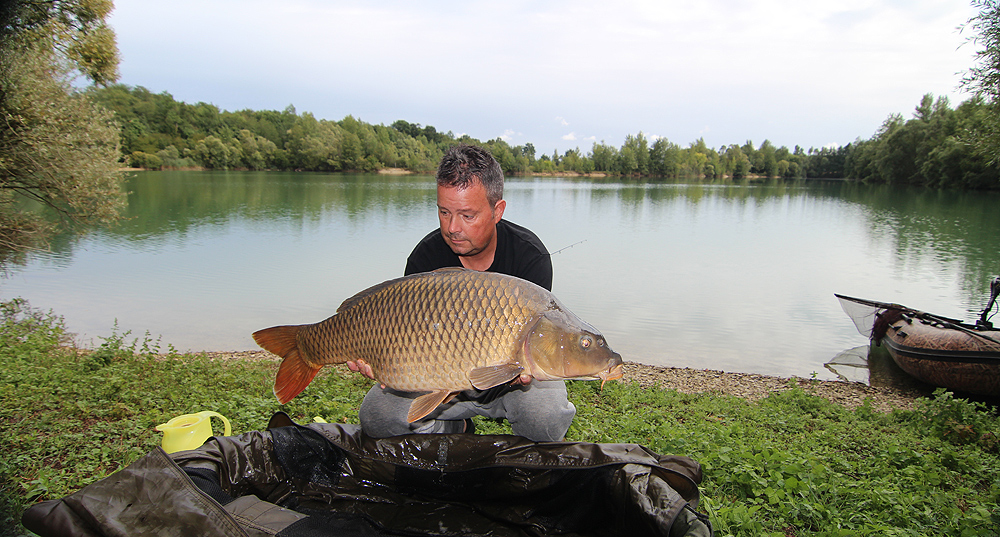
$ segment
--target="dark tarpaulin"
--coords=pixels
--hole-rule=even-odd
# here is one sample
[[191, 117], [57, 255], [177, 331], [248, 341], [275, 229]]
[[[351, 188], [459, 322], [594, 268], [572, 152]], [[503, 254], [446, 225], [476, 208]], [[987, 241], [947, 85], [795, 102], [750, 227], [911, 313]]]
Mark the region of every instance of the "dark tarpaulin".
[[26, 528], [42, 536], [116, 536], [120, 535], [347, 536], [413, 535], [516, 537], [556, 535], [711, 536], [706, 516], [696, 513], [701, 477], [700, 465], [687, 457], [658, 455], [636, 444], [536, 443], [510, 435], [412, 435], [382, 439], [369, 438], [356, 426], [332, 424], [296, 425], [281, 412], [272, 419], [268, 430], [210, 439], [199, 449], [168, 454], [157, 448], [128, 467], [69, 496], [36, 504], [21, 517]]

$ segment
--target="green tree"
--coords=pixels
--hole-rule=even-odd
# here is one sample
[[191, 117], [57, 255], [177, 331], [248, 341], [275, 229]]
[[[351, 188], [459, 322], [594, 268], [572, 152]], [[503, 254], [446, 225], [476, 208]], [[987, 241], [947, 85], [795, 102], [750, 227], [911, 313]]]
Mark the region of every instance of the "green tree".
[[554, 173], [556, 170], [554, 165], [550, 158], [546, 155], [542, 155], [539, 159], [537, 159], [533, 167], [534, 173]]
[[517, 160], [508, 144], [499, 137], [486, 143], [485, 146], [500, 165], [504, 174], [512, 174], [518, 172], [518, 165]]
[[970, 69], [962, 82], [963, 86], [982, 99], [987, 109], [989, 119], [970, 133], [972, 141], [978, 152], [984, 156], [992, 166], [1000, 165], [1000, 0], [973, 0], [972, 5], [979, 9], [979, 13], [970, 19], [965, 26], [973, 31], [974, 35], [969, 37], [969, 41], [982, 47], [976, 51], [976, 65]]
[[670, 142], [665, 138], [658, 138], [653, 144], [649, 151], [650, 167], [650, 174], [655, 176], [668, 177], [676, 177], [680, 171], [680, 147]]
[[259, 170], [267, 168], [276, 149], [275, 144], [265, 137], [255, 135], [250, 131], [246, 129], [242, 129], [238, 134], [238, 139], [242, 157], [241, 165], [252, 170]]
[[563, 171], [570, 171], [578, 173], [587, 173], [585, 170], [585, 163], [586, 157], [581, 155], [579, 148], [567, 150], [562, 158]]
[[412, 124], [404, 120], [397, 120], [390, 126], [393, 128], [402, 133], [414, 138], [418, 137], [421, 133], [421, 126], [418, 124]]
[[617, 173], [623, 175], [630, 175], [638, 173], [639, 165], [638, 153], [634, 145], [625, 145], [618, 152], [612, 169]]
[[777, 166], [776, 149], [770, 141], [765, 139], [758, 151], [760, 166], [760, 172], [766, 177], [774, 177], [777, 173]]
[[1000, 185], [1000, 167], [978, 148], [968, 142], [969, 133], [986, 131], [995, 119], [990, 108], [978, 96], [965, 102], [956, 110], [952, 110], [946, 98], [935, 99], [929, 94], [923, 97], [914, 112], [912, 119], [905, 121], [899, 113], [890, 115], [872, 140], [857, 141], [853, 145], [835, 150], [825, 148], [817, 153], [810, 150], [809, 175], [815, 177], [833, 177], [842, 169], [844, 176], [875, 182], [910, 183], [939, 187], [982, 188], [995, 188]]
[[[705, 175], [709, 177], [713, 177], [718, 173], [716, 167], [716, 157], [717, 155], [713, 149], [708, 148], [703, 138], [701, 138], [691, 143], [685, 154], [684, 173], [688, 175], [697, 176]], [[711, 168], [707, 167], [712, 164]]]
[[156, 154], [160, 159], [162, 167], [167, 168], [195, 168], [197, 165], [191, 158], [182, 158], [178, 149], [174, 145], [170, 145], [165, 148], [157, 152]]
[[786, 160], [782, 159], [777, 162], [776, 168], [776, 172], [779, 177], [785, 177], [789, 176], [789, 171], [791, 164]]
[[118, 53], [114, 31], [104, 22], [114, 7], [112, 0], [5, 0], [0, 6], [0, 47], [20, 49], [28, 45], [50, 51], [60, 59], [68, 60], [79, 72], [96, 84], [105, 85], [118, 79]]
[[44, 243], [57, 227], [38, 213], [21, 209], [20, 200], [30, 200], [52, 208], [62, 216], [61, 224], [107, 223], [116, 219], [126, 200], [121, 188], [122, 175], [119, 169], [119, 133], [110, 113], [73, 88], [72, 81], [81, 74], [97, 85], [113, 81], [117, 76], [117, 51], [113, 33], [103, 21], [113, 7], [111, 1], [89, 0], [40, 2], [24, 0], [7, 0], [0, 9], [0, 261]]
[[231, 163], [236, 159], [230, 146], [215, 136], [210, 135], [196, 145], [193, 152], [196, 159], [201, 162], [204, 167], [212, 169], [228, 169]]
[[726, 148], [723, 157], [727, 170], [731, 174], [734, 179], [741, 179], [746, 177], [750, 173], [751, 165], [749, 157], [745, 154], [740, 146], [733, 144]]
[[618, 152], [614, 147], [606, 145], [603, 141], [600, 143], [594, 142], [591, 151], [595, 171], [608, 172], [613, 171], [613, 167], [617, 158]]
[[527, 158], [529, 165], [533, 164], [535, 160], [536, 156], [536, 150], [533, 144], [529, 142], [524, 145], [523, 155]]
[[619, 156], [627, 161], [624, 165], [630, 169], [629, 173], [635, 173], [641, 175], [648, 175], [650, 171], [650, 160], [648, 142], [644, 135], [641, 131], [637, 136], [627, 135], [626, 139]]
[[140, 151], [135, 151], [129, 156], [128, 161], [129, 166], [136, 168], [140, 168], [154, 170], [158, 170], [162, 168], [163, 164], [163, 159], [156, 154], [145, 153]]

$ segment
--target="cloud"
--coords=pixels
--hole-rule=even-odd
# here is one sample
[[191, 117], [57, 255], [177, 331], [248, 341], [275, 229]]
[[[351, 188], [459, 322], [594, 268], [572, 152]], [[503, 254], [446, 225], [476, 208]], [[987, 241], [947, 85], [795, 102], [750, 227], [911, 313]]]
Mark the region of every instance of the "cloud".
[[499, 137], [501, 139], [505, 141], [506, 142], [510, 142], [515, 134], [515, 131], [514, 131], [510, 129], [506, 129]]
[[[389, 124], [399, 119], [486, 139], [503, 131], [501, 138], [564, 149], [578, 142], [576, 132], [563, 136], [570, 125], [617, 146], [629, 134], [651, 131], [681, 144], [704, 136], [710, 145], [768, 139], [777, 145], [819, 147], [833, 139], [842, 144], [872, 135], [889, 113], [909, 113], [924, 93], [951, 97], [954, 106], [962, 100], [954, 92], [963, 71], [973, 64], [974, 51], [954, 29], [977, 11], [968, 2], [877, 0], [845, 0], [823, 3], [788, 0], [706, 0], [679, 7], [677, 3], [643, 0], [472, 4], [335, 2], [312, 0], [266, 3], [261, 0], [178, 0], [168, 3], [139, 0], [117, 0], [110, 21], [117, 34], [121, 58], [122, 83], [172, 95], [185, 103], [208, 102], [227, 110], [280, 110], [290, 104], [321, 119], [338, 120], [349, 114], [373, 124]], [[523, 80], [514, 91], [506, 84], [483, 84], [473, 92], [440, 73], [466, 65], [465, 80]], [[692, 84], [682, 80], [719, 80], [719, 72], [740, 84]], [[580, 73], [598, 73], [581, 84]]]

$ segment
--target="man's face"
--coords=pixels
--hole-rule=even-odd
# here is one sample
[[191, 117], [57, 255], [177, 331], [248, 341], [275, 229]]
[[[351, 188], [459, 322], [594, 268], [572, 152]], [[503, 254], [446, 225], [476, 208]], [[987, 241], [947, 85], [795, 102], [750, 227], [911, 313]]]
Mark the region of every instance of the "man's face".
[[467, 188], [445, 187], [438, 185], [437, 190], [437, 201], [441, 232], [447, 244], [458, 256], [474, 256], [488, 249], [495, 242], [496, 225], [502, 217], [506, 202], [500, 199], [494, 207], [487, 199], [486, 190], [479, 181], [473, 181]]

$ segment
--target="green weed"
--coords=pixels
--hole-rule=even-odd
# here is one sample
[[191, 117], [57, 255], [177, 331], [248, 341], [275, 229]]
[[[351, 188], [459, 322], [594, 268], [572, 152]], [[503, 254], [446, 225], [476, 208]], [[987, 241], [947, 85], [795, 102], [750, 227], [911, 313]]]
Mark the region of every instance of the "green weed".
[[997, 421], [990, 418], [985, 404], [955, 398], [953, 394], [941, 388], [934, 391], [933, 398], [919, 400], [915, 425], [924, 429], [927, 433], [954, 444], [978, 443], [984, 450], [995, 453], [998, 451], [998, 434]]

